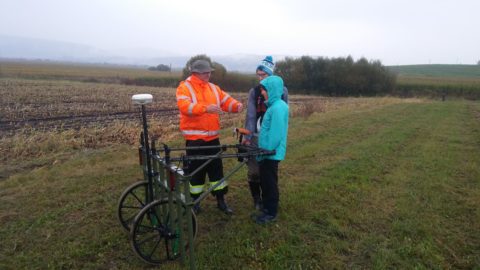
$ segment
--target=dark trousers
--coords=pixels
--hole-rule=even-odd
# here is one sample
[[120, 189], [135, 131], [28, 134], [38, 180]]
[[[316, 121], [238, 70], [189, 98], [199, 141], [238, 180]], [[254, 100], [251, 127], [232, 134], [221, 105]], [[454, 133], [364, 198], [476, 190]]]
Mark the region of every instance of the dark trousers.
[[[221, 159], [215, 159], [208, 164], [208, 165], [192, 176], [190, 182], [192, 186], [204, 185], [207, 173], [211, 183], [222, 179], [224, 175], [223, 174], [223, 164]], [[205, 146], [215, 146], [220, 145], [219, 138], [211, 141], [197, 140], [186, 140], [186, 147]], [[217, 154], [220, 150], [220, 148], [214, 148], [212, 149], [192, 149], [186, 150], [187, 156], [192, 155], [213, 155]], [[183, 165], [185, 170], [189, 173], [194, 171], [209, 160], [192, 160]], [[222, 195], [227, 193], [228, 187], [226, 186], [225, 188], [218, 190], [212, 191], [212, 195]], [[201, 194], [191, 194], [194, 198], [199, 196]]]
[[279, 201], [278, 178], [278, 170], [279, 160], [272, 160], [266, 159], [259, 162], [260, 179], [260, 183], [262, 191], [262, 199], [265, 212], [270, 215], [275, 216], [277, 215], [278, 205]]

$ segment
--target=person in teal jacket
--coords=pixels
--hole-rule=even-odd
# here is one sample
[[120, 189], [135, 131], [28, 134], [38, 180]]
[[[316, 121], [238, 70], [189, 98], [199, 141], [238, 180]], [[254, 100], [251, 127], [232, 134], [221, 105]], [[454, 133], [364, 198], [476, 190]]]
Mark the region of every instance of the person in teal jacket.
[[263, 118], [259, 135], [258, 146], [263, 149], [276, 151], [275, 155], [261, 156], [256, 157], [259, 163], [260, 179], [260, 183], [262, 190], [263, 212], [255, 218], [256, 223], [261, 224], [265, 224], [276, 220], [279, 200], [278, 181], [278, 168], [279, 162], [285, 158], [287, 143], [289, 108], [285, 101], [281, 98], [283, 93], [284, 85], [282, 78], [273, 75], [264, 79], [260, 82], [261, 86], [261, 94], [265, 97], [267, 109]]

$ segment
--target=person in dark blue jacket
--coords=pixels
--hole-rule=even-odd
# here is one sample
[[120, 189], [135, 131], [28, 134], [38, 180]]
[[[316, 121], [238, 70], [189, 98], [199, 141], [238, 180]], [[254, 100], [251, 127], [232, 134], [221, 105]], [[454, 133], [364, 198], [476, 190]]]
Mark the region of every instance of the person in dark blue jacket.
[[258, 147], [268, 150], [276, 150], [275, 155], [262, 156], [258, 156], [257, 160], [259, 164], [260, 178], [260, 183], [262, 190], [262, 195], [263, 209], [262, 213], [255, 218], [256, 223], [261, 224], [265, 224], [274, 221], [277, 215], [279, 199], [278, 180], [278, 168], [279, 162], [285, 158], [287, 143], [289, 108], [286, 102], [282, 100], [284, 85], [282, 78], [272, 75], [264, 79], [260, 82], [261, 86], [261, 92], [265, 99], [265, 103], [267, 107], [261, 126], [258, 143]]

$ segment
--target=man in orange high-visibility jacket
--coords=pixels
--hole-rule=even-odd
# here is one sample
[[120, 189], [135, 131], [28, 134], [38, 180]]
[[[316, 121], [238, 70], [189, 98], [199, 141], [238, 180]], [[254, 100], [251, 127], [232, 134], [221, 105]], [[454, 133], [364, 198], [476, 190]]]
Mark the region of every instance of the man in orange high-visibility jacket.
[[[209, 61], [200, 59], [193, 62], [190, 67], [191, 75], [185, 80], [181, 82], [176, 91], [177, 104], [180, 112], [180, 128], [183, 135], [186, 140], [186, 147], [205, 146], [213, 146], [220, 145], [219, 137], [220, 125], [220, 120], [219, 115], [222, 111], [227, 112], [240, 113], [244, 106], [239, 102], [231, 97], [217, 86], [209, 82], [212, 70]], [[223, 177], [223, 165], [221, 159], [215, 159], [191, 178], [190, 183], [190, 191], [191, 195], [194, 200], [200, 196], [204, 189], [205, 178], [208, 173], [210, 185], [216, 185]], [[227, 182], [224, 182], [212, 191], [212, 194], [216, 196], [218, 208], [226, 214], [233, 214], [232, 210], [226, 203], [224, 197], [228, 190]], [[215, 149], [205, 149], [187, 150], [186, 155], [214, 155], [218, 153], [219, 148]], [[186, 172], [192, 172], [201, 166], [206, 160], [193, 160], [188, 162], [184, 168]], [[196, 204], [193, 208], [196, 213], [200, 213], [200, 205]]]

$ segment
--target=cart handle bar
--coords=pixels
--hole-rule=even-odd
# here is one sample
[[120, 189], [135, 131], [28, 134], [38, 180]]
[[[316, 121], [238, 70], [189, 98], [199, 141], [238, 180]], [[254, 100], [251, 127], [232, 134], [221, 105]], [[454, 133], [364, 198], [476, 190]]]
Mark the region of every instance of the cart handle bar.
[[[224, 145], [204, 146], [199, 146], [183, 147], [179, 147], [171, 148], [164, 144], [165, 147], [170, 151], [175, 151], [194, 150], [213, 149], [221, 149], [225, 151], [227, 149], [232, 148], [236, 148], [243, 147], [247, 148], [248, 146], [241, 145], [237, 144]], [[165, 152], [165, 149], [160, 149], [156, 151], [162, 152]]]

